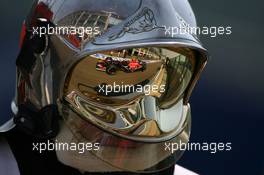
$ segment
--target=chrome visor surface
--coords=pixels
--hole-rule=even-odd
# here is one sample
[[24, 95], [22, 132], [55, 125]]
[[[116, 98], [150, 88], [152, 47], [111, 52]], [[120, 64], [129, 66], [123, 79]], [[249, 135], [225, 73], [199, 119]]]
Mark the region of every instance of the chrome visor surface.
[[158, 100], [160, 108], [168, 108], [174, 105], [183, 94], [191, 79], [195, 68], [195, 61], [194, 54], [190, 49], [174, 48], [158, 48], [152, 47], [150, 48], [136, 48], [120, 50], [107, 51], [90, 55], [84, 58], [78, 63], [74, 67], [68, 75], [64, 90], [65, 97], [66, 97], [73, 92], [78, 92], [85, 96], [88, 100], [102, 105], [115, 106], [126, 105], [146, 95], [155, 97]]
[[184, 92], [192, 77], [195, 67], [195, 59], [190, 50], [179, 48], [170, 49], [166, 48], [153, 48], [136, 48], [120, 50], [115, 50], [98, 53], [88, 56], [75, 65], [75, 66], [69, 74], [65, 86], [64, 93], [65, 95], [63, 101], [70, 106], [72, 110], [79, 114], [85, 120], [105, 130], [128, 139], [151, 142], [158, 142], [171, 139], [181, 132], [186, 119], [183, 113], [183, 99]]

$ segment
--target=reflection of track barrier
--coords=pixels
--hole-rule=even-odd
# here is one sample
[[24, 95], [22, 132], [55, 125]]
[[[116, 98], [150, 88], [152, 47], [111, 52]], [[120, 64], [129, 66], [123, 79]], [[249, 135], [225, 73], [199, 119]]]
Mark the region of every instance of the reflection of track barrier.
[[[153, 82], [152, 85], [153, 87], [154, 85], [160, 88], [156, 91], [150, 91], [149, 95], [151, 96], [158, 97], [158, 98], [161, 97], [162, 93], [161, 95], [161, 92], [165, 92], [165, 87], [167, 77], [166, 74], [167, 76], [166, 70], [163, 64], [161, 67], [161, 68], [158, 73], [156, 77], [155, 77]], [[164, 89], [162, 89], [163, 87]]]

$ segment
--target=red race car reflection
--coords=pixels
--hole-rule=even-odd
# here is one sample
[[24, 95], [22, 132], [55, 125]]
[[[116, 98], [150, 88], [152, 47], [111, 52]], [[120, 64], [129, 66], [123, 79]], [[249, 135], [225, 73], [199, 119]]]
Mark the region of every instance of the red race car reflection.
[[107, 57], [106, 59], [98, 61], [96, 65], [96, 70], [103, 71], [110, 75], [115, 75], [117, 71], [123, 71], [127, 73], [130, 73], [138, 71], [142, 71], [146, 70], [146, 63], [143, 61], [139, 60], [135, 58], [123, 60], [116, 60], [111, 57]]

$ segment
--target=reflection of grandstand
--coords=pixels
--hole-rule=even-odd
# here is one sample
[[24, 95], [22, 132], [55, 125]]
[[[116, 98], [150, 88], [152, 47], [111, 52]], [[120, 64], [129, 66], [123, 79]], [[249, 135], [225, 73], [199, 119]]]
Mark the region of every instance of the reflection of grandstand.
[[161, 54], [161, 50], [157, 48], [136, 48], [132, 49], [117, 50], [105, 52], [103, 53], [109, 55], [113, 57], [130, 58], [134, 57], [139, 59], [148, 60], [158, 60], [165, 59], [165, 57]]
[[145, 59], [149, 59], [160, 60], [162, 57], [160, 49], [156, 48], [135, 48], [134, 50], [133, 48], [132, 55], [134, 55], [140, 57], [144, 57]]

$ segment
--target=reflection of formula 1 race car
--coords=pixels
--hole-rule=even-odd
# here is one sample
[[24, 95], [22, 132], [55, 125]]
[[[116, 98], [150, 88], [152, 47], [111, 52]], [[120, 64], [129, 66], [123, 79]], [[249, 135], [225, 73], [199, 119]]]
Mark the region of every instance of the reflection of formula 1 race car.
[[125, 72], [129, 73], [137, 71], [142, 71], [146, 70], [146, 63], [142, 61], [135, 59], [136, 58], [129, 60], [121, 60], [123, 61], [118, 60], [114, 60], [110, 57], [108, 57], [104, 60], [100, 60], [96, 65], [96, 69], [100, 71], [104, 71], [108, 74], [110, 75], [114, 75], [118, 70], [121, 70]]

